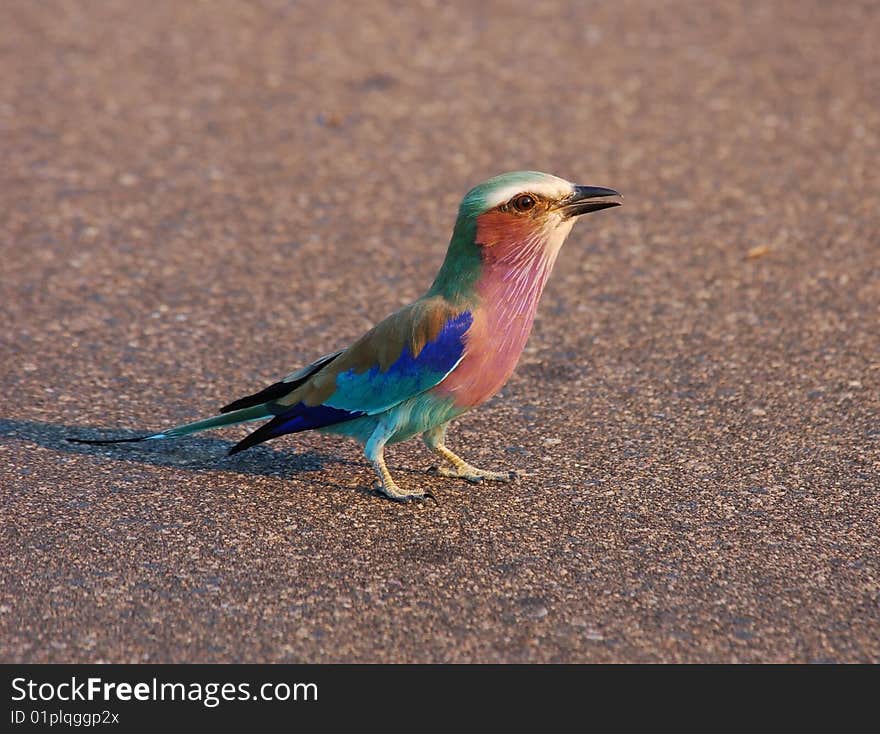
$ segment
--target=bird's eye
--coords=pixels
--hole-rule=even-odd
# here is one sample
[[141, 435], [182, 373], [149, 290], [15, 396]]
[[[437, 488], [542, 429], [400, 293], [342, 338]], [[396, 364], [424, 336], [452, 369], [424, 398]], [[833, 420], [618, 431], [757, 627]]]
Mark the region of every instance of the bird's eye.
[[513, 199], [512, 204], [514, 209], [520, 212], [525, 212], [533, 209], [536, 205], [535, 198], [527, 194], [522, 194]]

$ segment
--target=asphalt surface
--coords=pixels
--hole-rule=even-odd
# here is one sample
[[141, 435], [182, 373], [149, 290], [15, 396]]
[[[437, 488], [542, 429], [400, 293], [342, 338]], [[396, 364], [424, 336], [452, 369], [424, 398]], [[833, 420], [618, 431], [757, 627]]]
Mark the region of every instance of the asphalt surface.
[[[0, 395], [0, 660], [7, 662], [401, 661], [405, 662], [880, 661], [880, 44], [880, 5], [874, 2], [362, 3], [355, 12], [341, 3], [13, 2], [0, 4]], [[370, 495], [372, 472], [353, 442], [312, 434], [282, 439], [230, 459], [223, 456], [245, 427], [155, 445], [73, 446], [64, 437], [124, 436], [201, 417], [348, 341], [427, 287], [443, 256], [459, 199], [470, 186], [496, 173], [525, 167], [623, 191], [625, 206], [583, 218], [564, 247], [518, 370], [499, 398], [458, 422], [449, 445], [477, 465], [531, 474], [517, 484], [475, 486], [424, 475], [432, 460], [417, 441], [390, 449], [389, 462], [401, 485], [428, 487], [440, 503], [401, 506]]]

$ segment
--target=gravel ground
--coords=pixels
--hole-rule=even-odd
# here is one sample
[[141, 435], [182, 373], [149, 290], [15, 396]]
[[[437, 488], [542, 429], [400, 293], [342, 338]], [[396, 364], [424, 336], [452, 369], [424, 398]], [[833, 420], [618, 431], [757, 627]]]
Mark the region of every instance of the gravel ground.
[[[880, 53], [877, 2], [710, 2], [372, 3], [280, 2], [6, 2], [0, 5], [0, 288], [4, 328], [0, 334], [0, 660], [7, 662], [362, 662], [880, 661]], [[223, 453], [246, 429], [236, 428], [161, 445], [73, 446], [62, 438], [119, 435], [195, 419], [341, 345], [426, 288], [442, 258], [461, 194], [485, 177], [524, 167], [623, 191], [625, 207], [582, 219], [563, 250], [520, 366], [500, 397], [460, 421], [449, 444], [476, 464], [529, 472], [518, 484], [473, 486], [423, 475], [431, 460], [416, 441], [389, 451], [400, 484], [430, 488], [440, 503], [400, 506], [371, 496], [372, 473], [353, 442], [311, 434], [285, 438], [230, 459]]]

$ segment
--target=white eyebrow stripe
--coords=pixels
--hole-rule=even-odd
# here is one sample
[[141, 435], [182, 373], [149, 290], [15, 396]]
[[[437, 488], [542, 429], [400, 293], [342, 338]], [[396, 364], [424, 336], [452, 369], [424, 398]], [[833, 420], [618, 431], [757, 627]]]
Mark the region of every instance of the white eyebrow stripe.
[[557, 199], [572, 192], [572, 184], [562, 179], [549, 180], [512, 184], [492, 192], [491, 197], [487, 197], [485, 204], [488, 210], [505, 203], [518, 193], [532, 193], [550, 199]]

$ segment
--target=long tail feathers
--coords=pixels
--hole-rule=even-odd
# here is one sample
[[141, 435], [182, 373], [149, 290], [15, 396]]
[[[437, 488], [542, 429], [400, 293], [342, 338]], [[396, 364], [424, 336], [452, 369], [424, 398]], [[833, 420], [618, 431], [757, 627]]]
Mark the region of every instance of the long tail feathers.
[[242, 409], [175, 427], [158, 433], [135, 437], [115, 439], [89, 439], [67, 438], [69, 442], [81, 444], [100, 445], [161, 439], [177, 438], [210, 429], [269, 418], [273, 416], [272, 412], [268, 410], [265, 404], [261, 404]]
[[153, 434], [144, 436], [115, 439], [82, 439], [70, 437], [65, 438], [66, 441], [71, 443], [93, 445], [101, 445], [128, 442], [138, 442], [153, 439], [164, 438], [164, 434]]

